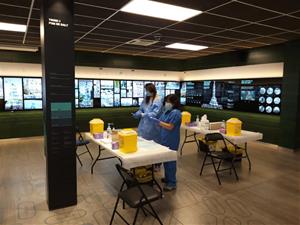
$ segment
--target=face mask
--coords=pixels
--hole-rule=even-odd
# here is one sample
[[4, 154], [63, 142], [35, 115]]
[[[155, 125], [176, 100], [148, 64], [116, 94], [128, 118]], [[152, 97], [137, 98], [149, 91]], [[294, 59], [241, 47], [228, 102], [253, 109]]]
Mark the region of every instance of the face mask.
[[169, 111], [173, 109], [173, 105], [170, 103], [166, 102], [164, 107], [166, 111]]
[[151, 97], [153, 96], [151, 92], [147, 91], [146, 92], [146, 96]]

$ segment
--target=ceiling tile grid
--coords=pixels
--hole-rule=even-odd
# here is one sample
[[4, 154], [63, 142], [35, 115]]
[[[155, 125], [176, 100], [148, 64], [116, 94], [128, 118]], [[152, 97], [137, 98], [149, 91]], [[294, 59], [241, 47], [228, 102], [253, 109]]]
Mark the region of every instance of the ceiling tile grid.
[[[74, 24], [75, 48], [81, 50], [110, 53], [147, 56], [151, 57], [184, 59], [194, 57], [198, 57], [237, 50], [246, 49], [280, 43], [300, 38], [300, 0], [293, 0], [277, 1], [269, 0], [155, 0], [161, 2], [199, 10], [204, 13], [182, 22], [178, 22], [143, 16], [123, 12], [119, 10], [130, 1], [128, 0], [120, 0], [116, 1], [106, 0], [74, 0]], [[36, 0], [30, 18], [28, 17], [32, 0], [0, 0], [0, 22], [24, 24], [30, 19], [28, 30], [23, 44], [24, 33], [0, 31], [0, 45], [14, 45], [19, 46], [24, 45], [40, 47], [39, 32], [40, 0]], [[204, 50], [190, 52], [183, 50], [169, 49], [164, 46], [177, 42], [209, 46]], [[126, 43], [134, 39], [145, 39], [158, 41], [158, 43], [148, 46], [134, 46]]]

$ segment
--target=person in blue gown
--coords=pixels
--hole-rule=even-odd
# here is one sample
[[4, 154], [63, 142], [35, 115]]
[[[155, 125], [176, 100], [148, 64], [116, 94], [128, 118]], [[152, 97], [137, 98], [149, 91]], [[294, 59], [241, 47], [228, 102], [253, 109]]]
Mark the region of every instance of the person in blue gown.
[[160, 130], [158, 126], [157, 126], [151, 121], [150, 117], [157, 118], [159, 118], [160, 115], [162, 110], [162, 102], [160, 98], [157, 93], [155, 85], [151, 83], [147, 83], [145, 86], [146, 94], [146, 96], [137, 112], [133, 113], [133, 117], [140, 120], [138, 127], [138, 135], [148, 140], [152, 140], [158, 143], [159, 141], [160, 134]]
[[[181, 113], [179, 109], [180, 104], [179, 99], [175, 94], [171, 94], [166, 97], [164, 103], [164, 111], [159, 119], [151, 117], [152, 122], [160, 127], [160, 144], [166, 146], [172, 150], [177, 151], [179, 146], [180, 140]], [[165, 178], [161, 180], [165, 183], [164, 190], [167, 191], [171, 191], [176, 189], [176, 161], [164, 162]]]

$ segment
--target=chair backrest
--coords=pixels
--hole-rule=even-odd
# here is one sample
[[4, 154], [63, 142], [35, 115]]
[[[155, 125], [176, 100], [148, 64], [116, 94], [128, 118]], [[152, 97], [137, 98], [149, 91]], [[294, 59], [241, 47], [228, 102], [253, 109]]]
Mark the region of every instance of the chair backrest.
[[122, 167], [121, 165], [117, 164], [116, 163], [116, 167], [118, 172], [127, 186], [128, 187], [138, 186], [139, 184], [137, 180], [132, 173], [128, 170]]
[[213, 142], [222, 141], [224, 145], [225, 149], [222, 149], [226, 151], [228, 150], [226, 142], [224, 136], [220, 133], [208, 133], [210, 134], [206, 134], [205, 137], [205, 141], [208, 142]]

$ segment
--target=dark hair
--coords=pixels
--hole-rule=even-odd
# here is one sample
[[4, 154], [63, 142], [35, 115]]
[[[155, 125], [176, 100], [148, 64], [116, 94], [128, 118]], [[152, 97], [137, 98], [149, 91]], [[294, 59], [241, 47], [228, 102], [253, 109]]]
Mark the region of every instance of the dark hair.
[[153, 94], [150, 98], [150, 96], [146, 96], [146, 104], [149, 104], [150, 100], [150, 99], [152, 96], [154, 100], [155, 96], [156, 98], [157, 92], [155, 85], [152, 83], [147, 83], [145, 86], [146, 91], [148, 91]]
[[173, 109], [178, 109], [180, 108], [180, 104], [178, 96], [174, 94], [169, 94], [171, 95], [167, 95], [164, 99], [164, 104], [163, 102], [164, 106], [166, 102], [170, 102], [173, 106]]

